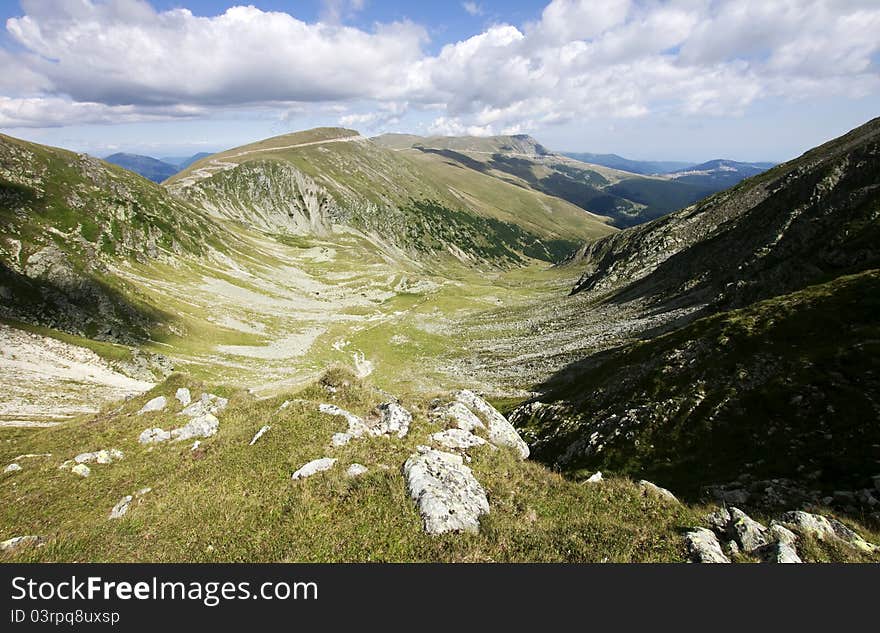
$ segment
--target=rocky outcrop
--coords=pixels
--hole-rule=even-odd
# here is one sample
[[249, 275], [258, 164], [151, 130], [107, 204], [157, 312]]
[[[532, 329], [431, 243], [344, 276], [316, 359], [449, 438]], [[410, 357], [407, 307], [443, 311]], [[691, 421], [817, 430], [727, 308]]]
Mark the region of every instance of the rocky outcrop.
[[685, 542], [689, 558], [692, 562], [701, 563], [731, 563], [729, 559], [723, 552], [717, 537], [711, 530], [704, 528], [695, 528], [685, 533]]
[[74, 462], [81, 464], [93, 463], [102, 464], [109, 464], [115, 461], [123, 460], [124, 456], [123, 452], [115, 448], [113, 449], [82, 453], [74, 457]]
[[461, 450], [466, 450], [475, 447], [482, 446], [487, 444], [486, 440], [468, 431], [457, 428], [453, 428], [440, 432], [435, 433], [430, 436], [431, 440], [448, 449]]
[[490, 511], [486, 493], [460, 455], [434, 450], [420, 445], [417, 452], [409, 457], [403, 467], [409, 493], [419, 510], [425, 532], [433, 535], [451, 532], [466, 532], [477, 533], [480, 527], [479, 518]]
[[367, 421], [335, 405], [329, 404], [320, 404], [319, 410], [326, 414], [345, 418], [348, 424], [347, 431], [334, 434], [331, 440], [331, 445], [335, 447], [344, 446], [354, 439], [366, 436], [375, 437], [394, 435], [400, 439], [407, 435], [412, 419], [412, 414], [396, 402], [387, 402], [378, 406], [373, 418]]
[[372, 428], [371, 433], [375, 435], [389, 435], [396, 434], [398, 438], [402, 438], [407, 435], [412, 419], [412, 414], [396, 402], [388, 402], [379, 405], [378, 408], [380, 419], [379, 423]]
[[185, 407], [179, 414], [190, 417], [200, 417], [208, 414], [216, 416], [224, 410], [228, 404], [228, 399], [209, 393], [202, 393], [199, 400]]
[[180, 441], [196, 438], [202, 438], [211, 437], [219, 431], [219, 419], [211, 413], [205, 413], [199, 416], [195, 417], [183, 426], [167, 431], [158, 427], [146, 429], [139, 435], [138, 442], [142, 444], [160, 443], [171, 440]]
[[858, 534], [838, 520], [802, 511], [791, 511], [781, 516], [781, 523], [789, 526], [801, 533], [821, 541], [834, 540], [850, 546], [863, 552], [870, 553], [878, 550], [878, 546], [868, 542]]
[[164, 410], [167, 405], [167, 398], [164, 396], [158, 396], [147, 402], [137, 413], [139, 415], [152, 412], [158, 412]]
[[527, 459], [530, 453], [528, 445], [524, 442], [512, 424], [499, 412], [483, 398], [468, 390], [461, 390], [455, 394], [455, 400], [483, 418], [488, 429], [487, 438], [489, 442], [498, 447], [505, 447], [513, 449], [521, 459]]
[[640, 480], [638, 484], [642, 489], [644, 495], [652, 495], [660, 498], [668, 502], [678, 503], [677, 497], [670, 491], [646, 480]]
[[296, 480], [306, 478], [318, 473], [330, 470], [336, 463], [338, 459], [325, 457], [311, 461], [304, 465], [293, 473], [291, 479]]

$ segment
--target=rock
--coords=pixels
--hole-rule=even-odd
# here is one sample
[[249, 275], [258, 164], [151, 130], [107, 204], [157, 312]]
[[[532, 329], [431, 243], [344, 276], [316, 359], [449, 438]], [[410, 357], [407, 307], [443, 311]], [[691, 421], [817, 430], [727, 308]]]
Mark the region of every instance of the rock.
[[431, 440], [449, 449], [458, 449], [465, 450], [470, 448], [487, 444], [486, 440], [475, 435], [468, 431], [457, 428], [453, 428], [440, 432], [435, 433], [430, 436]]
[[714, 532], [705, 528], [695, 528], [685, 533], [685, 541], [688, 553], [692, 562], [701, 563], [730, 563], [730, 560], [725, 555], [722, 550], [719, 542]]
[[169, 440], [171, 436], [170, 432], [164, 431], [163, 429], [156, 427], [157, 428], [145, 429], [139, 436], [137, 441], [141, 444], [146, 444], [162, 442]]
[[184, 387], [176, 390], [175, 397], [181, 404], [181, 405], [185, 407], [190, 404], [192, 400], [190, 390]]
[[424, 531], [431, 535], [461, 531], [475, 533], [479, 531], [479, 517], [489, 513], [489, 506], [485, 491], [465, 464], [461, 456], [419, 446], [419, 452], [410, 456], [404, 464], [404, 472], [410, 497], [416, 502], [423, 524]]
[[407, 435], [412, 419], [412, 414], [396, 402], [389, 402], [378, 405], [378, 408], [381, 418], [380, 422], [370, 430], [373, 435], [387, 435], [396, 434], [398, 438], [402, 438]]
[[770, 530], [772, 538], [779, 543], [785, 544], [791, 547], [795, 547], [797, 542], [797, 537], [793, 532], [776, 521], [772, 521], [770, 525]]
[[751, 553], [770, 543], [770, 537], [768, 529], [763, 525], [752, 519], [742, 511], [734, 507], [729, 509], [729, 515], [731, 520], [728, 526], [728, 532], [736, 541], [743, 551]]
[[603, 481], [603, 476], [601, 471], [598, 471], [586, 479], [584, 483], [597, 483]]
[[271, 429], [271, 425], [263, 425], [257, 432], [253, 437], [248, 446], [253, 446], [265, 433]]
[[483, 430], [487, 429], [480, 419], [476, 415], [460, 402], [456, 401], [435, 408], [432, 412], [432, 417], [447, 420], [451, 422], [458, 428], [472, 433], [479, 429]]
[[131, 502], [133, 498], [131, 495], [127, 495], [121, 499], [112, 509], [109, 516], [109, 519], [116, 519], [120, 518], [126, 514], [129, 508]]
[[195, 451], [199, 449], [201, 445], [201, 443], [199, 440], [195, 440], [190, 449], [191, 451]]
[[771, 544], [766, 548], [767, 552], [763, 558], [767, 562], [783, 564], [796, 564], [803, 563], [796, 550], [793, 546], [782, 542], [776, 542]]
[[152, 399], [143, 406], [137, 413], [139, 415], [150, 412], [155, 412], [164, 410], [167, 404], [167, 400], [165, 396], [159, 396]]
[[677, 497], [667, 489], [658, 486], [647, 480], [639, 480], [638, 485], [643, 488], [643, 494], [646, 495], [651, 494], [662, 498], [668, 501], [678, 503]]
[[351, 439], [360, 437], [369, 433], [370, 429], [364, 420], [357, 416], [335, 405], [327, 404], [320, 404], [319, 411], [326, 414], [345, 418], [348, 424], [348, 430], [344, 433], [336, 433], [331, 440], [332, 446], [345, 446]]
[[88, 477], [91, 472], [90, 468], [84, 464], [77, 464], [71, 468], [71, 472], [72, 472], [83, 477]]
[[800, 511], [792, 511], [784, 514], [781, 518], [781, 522], [792, 526], [803, 534], [809, 535], [818, 540], [826, 541], [836, 539], [864, 552], [869, 553], [876, 551], [877, 546], [867, 542], [862, 537], [839, 521], [835, 519], [829, 519], [823, 516]]
[[346, 471], [346, 476], [350, 478], [358, 477], [368, 472], [368, 469], [364, 466], [358, 463], [352, 463]]
[[22, 467], [17, 463], [11, 463], [5, 467], [3, 472], [6, 473], [14, 472], [23, 470], [22, 469]]
[[335, 433], [331, 439], [331, 445], [335, 447], [339, 447], [347, 445], [353, 436], [348, 433]]
[[145, 495], [152, 491], [152, 487], [144, 487], [137, 491], [136, 495], [140, 497]]
[[521, 459], [527, 459], [530, 453], [529, 447], [521, 438], [516, 430], [504, 416], [485, 400], [469, 390], [462, 390], [455, 394], [456, 401], [471, 409], [472, 411], [482, 415], [488, 426], [488, 441], [497, 447], [509, 447], [514, 449]]
[[228, 399], [217, 396], [213, 394], [203, 393], [198, 401], [194, 402], [182, 410], [179, 415], [182, 415], [195, 418], [204, 416], [209, 414], [216, 416], [226, 408], [228, 404]]
[[34, 535], [25, 535], [8, 539], [0, 543], [0, 551], [7, 552], [11, 552], [24, 547], [36, 546], [41, 544], [45, 541], [42, 537]]
[[179, 441], [197, 438], [211, 437], [217, 433], [219, 426], [219, 420], [212, 414], [208, 413], [201, 416], [196, 417], [182, 427], [172, 430], [170, 434], [174, 441]]
[[317, 459], [309, 462], [293, 473], [292, 478], [294, 480], [305, 478], [313, 475], [319, 472], [327, 471], [333, 467], [338, 460], [334, 458], [325, 458]]
[[108, 464], [123, 459], [124, 455], [122, 452], [116, 449], [111, 449], [109, 450], [101, 450], [93, 452], [82, 453], [76, 456], [73, 460], [77, 463], [89, 463]]

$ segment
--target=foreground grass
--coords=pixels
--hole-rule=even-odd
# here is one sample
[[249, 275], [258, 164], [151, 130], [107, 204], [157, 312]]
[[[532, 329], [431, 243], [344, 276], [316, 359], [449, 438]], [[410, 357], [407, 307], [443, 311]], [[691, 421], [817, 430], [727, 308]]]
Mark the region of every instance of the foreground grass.
[[[47, 538], [45, 546], [20, 550], [6, 560], [35, 561], [683, 561], [682, 529], [700, 523], [704, 510], [647, 498], [629, 479], [609, 480], [598, 486], [575, 484], [535, 463], [518, 461], [505, 451], [474, 451], [472, 469], [487, 491], [491, 507], [479, 535], [425, 536], [415, 507], [407, 493], [401, 467], [406, 458], [438, 428], [426, 420], [427, 399], [402, 399], [415, 417], [410, 435], [403, 440], [379, 438], [356, 440], [346, 447], [330, 449], [330, 436], [344, 429], [344, 421], [317, 412], [319, 402], [332, 402], [361, 415], [388, 397], [338, 371], [324, 378], [340, 389], [332, 395], [321, 382], [294, 394], [259, 401], [242, 392], [207, 387], [177, 374], [152, 392], [87, 419], [46, 430], [1, 430], [0, 457], [4, 465], [20, 454], [51, 452], [53, 457], [19, 459], [24, 471], [0, 475], [0, 538], [33, 533]], [[137, 444], [138, 433], [149, 426], [173, 427], [181, 424], [171, 405], [165, 412], [136, 416], [136, 412], [148, 398], [163, 394], [172, 399], [177, 387], [186, 385], [198, 396], [204, 389], [231, 397], [230, 407], [220, 415], [220, 432], [193, 452], [188, 441], [147, 447]], [[93, 465], [88, 479], [57, 468], [59, 464], [81, 452], [106, 448], [122, 449], [125, 459], [109, 465]], [[340, 458], [335, 470], [300, 481], [291, 481], [290, 474], [304, 463], [325, 455]], [[148, 486], [153, 490], [136, 501], [123, 519], [108, 521], [109, 510], [121, 497]], [[350, 480], [343, 473], [352, 461], [367, 465], [369, 474]], [[273, 427], [254, 447], [247, 444], [264, 423]], [[283, 401], [296, 398], [286, 409], [278, 410]]]

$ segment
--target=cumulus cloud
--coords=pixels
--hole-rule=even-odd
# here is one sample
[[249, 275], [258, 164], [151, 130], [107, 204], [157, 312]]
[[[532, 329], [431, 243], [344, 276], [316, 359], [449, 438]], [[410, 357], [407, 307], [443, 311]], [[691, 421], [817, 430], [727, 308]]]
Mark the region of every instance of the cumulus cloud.
[[[880, 4], [871, 0], [551, 0], [536, 21], [520, 25], [496, 23], [472, 37], [443, 46], [437, 54], [426, 54], [427, 29], [411, 22], [378, 24], [368, 30], [343, 25], [345, 18], [364, 8], [364, 0], [326, 0], [320, 21], [310, 24], [287, 14], [240, 6], [214, 17], [200, 17], [183, 8], [158, 13], [145, 0], [23, 0], [23, 16], [7, 20], [7, 32], [23, 53], [0, 52], [0, 61], [8, 71], [0, 79], [0, 125], [47, 125], [84, 120], [99, 122], [161, 117], [195, 116], [221, 108], [272, 107], [288, 118], [312, 104], [340, 109], [339, 124], [375, 128], [398, 123], [410, 109], [435, 110], [432, 132], [488, 134], [600, 117], [641, 117], [657, 112], [726, 116], [739, 115], [755, 101], [772, 96], [792, 99], [831, 94], [858, 96], [880, 92], [880, 76], [873, 61], [880, 52]], [[467, 13], [480, 13], [477, 2], [464, 2]], [[351, 112], [348, 104], [371, 104]]]

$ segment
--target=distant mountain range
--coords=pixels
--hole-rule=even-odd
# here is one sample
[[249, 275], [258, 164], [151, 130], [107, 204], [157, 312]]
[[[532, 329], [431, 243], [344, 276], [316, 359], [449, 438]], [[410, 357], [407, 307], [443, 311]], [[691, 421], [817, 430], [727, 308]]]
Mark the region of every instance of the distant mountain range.
[[160, 183], [199, 160], [211, 155], [210, 153], [200, 153], [187, 157], [168, 157], [159, 159], [148, 156], [128, 153], [117, 153], [103, 158], [108, 162], [122, 167], [140, 175], [156, 183]]

